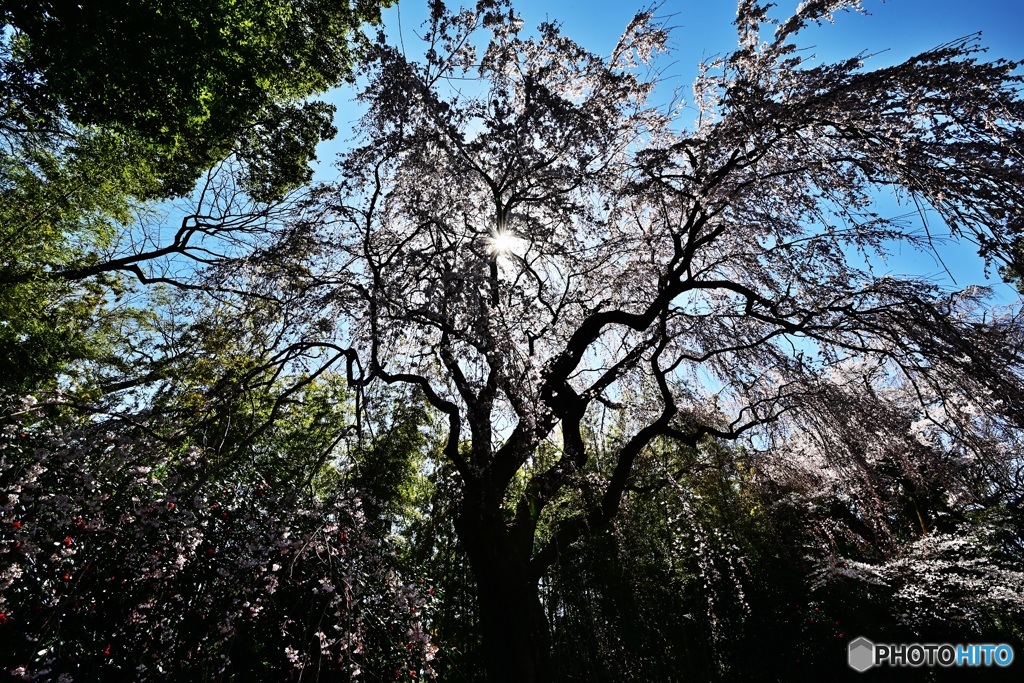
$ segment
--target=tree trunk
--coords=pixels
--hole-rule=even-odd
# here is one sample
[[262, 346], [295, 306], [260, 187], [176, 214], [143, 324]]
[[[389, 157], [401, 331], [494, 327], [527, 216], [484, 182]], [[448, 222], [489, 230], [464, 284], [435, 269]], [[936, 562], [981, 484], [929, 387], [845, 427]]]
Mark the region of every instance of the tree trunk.
[[483, 654], [489, 683], [549, 683], [552, 679], [549, 628], [539, 595], [537, 581], [530, 576], [528, 561], [516, 546], [498, 510], [482, 515], [480, 507], [464, 503], [456, 521], [456, 529], [466, 551], [477, 585], [482, 633]]

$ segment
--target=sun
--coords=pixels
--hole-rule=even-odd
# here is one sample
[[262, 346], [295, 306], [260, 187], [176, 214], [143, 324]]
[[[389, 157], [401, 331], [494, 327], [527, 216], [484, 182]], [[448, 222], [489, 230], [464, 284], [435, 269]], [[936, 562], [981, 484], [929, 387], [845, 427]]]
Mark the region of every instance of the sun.
[[488, 240], [487, 248], [490, 254], [497, 256], [512, 253], [518, 239], [513, 232], [505, 230], [497, 230], [492, 232]]

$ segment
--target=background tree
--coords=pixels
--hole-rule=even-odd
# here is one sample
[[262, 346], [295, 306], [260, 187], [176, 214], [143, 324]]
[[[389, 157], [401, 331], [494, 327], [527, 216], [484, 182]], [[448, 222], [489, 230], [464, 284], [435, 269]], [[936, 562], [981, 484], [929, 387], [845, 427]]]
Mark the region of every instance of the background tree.
[[[476, 580], [488, 676], [494, 680], [547, 680], [551, 671], [548, 625], [537, 583], [573, 544], [610, 526], [655, 439], [669, 438], [695, 448], [707, 438], [744, 441], [747, 448], [800, 461], [807, 453], [791, 446], [797, 435], [858, 446], [829, 453], [870, 478], [890, 437], [907, 429], [901, 410], [875, 411], [873, 432], [835, 412], [836, 402], [865, 413], [896, 400], [882, 389], [897, 380], [914, 388], [909, 409], [916, 418], [973, 434], [979, 424], [957, 422], [952, 397], [979, 396], [1002, 434], [1015, 434], [1020, 424], [1019, 326], [1014, 316], [992, 314], [978, 288], [949, 293], [919, 279], [876, 276], [869, 263], [895, 241], [927, 252], [929, 238], [871, 210], [880, 187], [913, 199], [941, 217], [955, 236], [971, 237], [990, 259], [1005, 257], [1008, 221], [1021, 207], [1021, 107], [1014, 63], [977, 61], [979, 48], [969, 40], [955, 41], [892, 67], [871, 71], [862, 58], [816, 66], [805, 63], [794, 42], [801, 28], [855, 2], [803, 3], [792, 18], [775, 22], [761, 3], [739, 2], [737, 51], [707, 66], [695, 87], [698, 118], [691, 127], [646, 103], [654, 87], [647, 65], [663, 48], [668, 34], [649, 13], [638, 16], [607, 59], [589, 53], [545, 23], [532, 38], [506, 3], [485, 1], [455, 13], [436, 1], [424, 31], [425, 61], [413, 62], [382, 41], [370, 54], [361, 145], [341, 159], [339, 183], [322, 188], [286, 234], [314, 254], [296, 280], [308, 304], [340, 321], [334, 339], [319, 331], [310, 340], [346, 363], [354, 388], [378, 381], [416, 385], [449, 424], [444, 454], [458, 473], [461, 491], [454, 525]], [[583, 426], [601, 410], [617, 416], [622, 438], [593, 471]], [[262, 262], [268, 273], [289, 272], [286, 259]], [[540, 457], [550, 442], [558, 457]]]
[[186, 219], [170, 243], [153, 223], [166, 219], [150, 200], [196, 194], [195, 208], [202, 213], [211, 184], [202, 175], [230, 158], [236, 198], [242, 190], [252, 199], [271, 202], [309, 180], [316, 144], [334, 134], [333, 106], [310, 98], [349, 79], [365, 40], [360, 27], [379, 20], [380, 2], [261, 2], [143, 3], [5, 2], [0, 5], [0, 232], [0, 385], [16, 392], [41, 387], [63, 374], [66, 386], [71, 365], [130, 355], [116, 345], [139, 326], [138, 308], [153, 308], [149, 302], [131, 304], [132, 291], [122, 272], [146, 279], [138, 263], [183, 252], [190, 238], [240, 226], [185, 209]]
[[55, 273], [93, 266], [123, 240], [125, 228], [146, 214], [137, 198], [156, 188], [156, 181], [146, 168], [134, 163], [129, 150], [114, 137], [99, 131], [78, 131], [62, 142], [51, 145], [32, 139], [0, 151], [0, 256], [0, 368], [0, 385], [10, 391], [29, 391], [51, 383], [75, 361], [110, 360], [117, 339], [124, 336], [122, 326], [129, 327], [141, 317], [129, 305], [130, 284], [113, 272], [87, 281], [51, 277]]
[[187, 193], [201, 173], [232, 153], [248, 161], [248, 188], [262, 197], [274, 196], [311, 178], [308, 164], [319, 141], [334, 134], [331, 105], [305, 99], [337, 86], [350, 76], [361, 45], [363, 24], [380, 20], [381, 2], [267, 1], [239, 3], [213, 0], [196, 3], [142, 3], [125, 1], [90, 4], [59, 1], [41, 3], [6, 0], [0, 6], [0, 17], [5, 25], [3, 70], [8, 110], [4, 130], [10, 132], [20, 123], [52, 128], [63, 116], [77, 125], [112, 131], [136, 143], [138, 155], [153, 167], [162, 184], [154, 191], [167, 196]]

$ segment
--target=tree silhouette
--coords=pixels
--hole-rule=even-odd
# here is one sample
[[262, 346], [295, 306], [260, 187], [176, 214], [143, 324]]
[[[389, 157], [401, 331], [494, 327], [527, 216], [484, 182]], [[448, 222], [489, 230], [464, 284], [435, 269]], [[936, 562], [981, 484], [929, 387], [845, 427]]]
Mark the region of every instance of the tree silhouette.
[[[1011, 239], [1006, 229], [1024, 204], [1021, 157], [1023, 108], [1014, 63], [978, 61], [981, 49], [972, 38], [957, 40], [890, 67], [872, 70], [863, 56], [832, 64], [809, 64], [793, 43], [801, 29], [857, 2], [806, 2], [786, 21], [773, 20], [762, 2], [739, 2], [737, 50], [705, 66], [694, 88], [695, 122], [649, 104], [657, 74], [652, 65], [669, 34], [651, 11], [636, 16], [608, 58], [589, 53], [547, 22], [530, 36], [508, 3], [485, 0], [456, 13], [433, 1], [420, 62], [382, 40], [369, 54], [360, 144], [341, 158], [339, 182], [318, 188], [257, 264], [268, 292], [281, 287], [328, 325], [289, 348], [345, 366], [354, 387], [380, 382], [414, 384], [448, 421], [445, 455], [459, 475], [460, 491], [456, 527], [478, 585], [482, 634], [490, 680], [545, 681], [550, 671], [548, 627], [536, 586], [565, 548], [610, 525], [653, 439], [666, 437], [697, 448], [708, 440], [740, 441], [766, 459], [836, 459], [868, 473], [894, 434], [911, 434], [908, 413], [942, 435], [978, 427], [958, 411], [964, 396], [987, 411], [987, 428], [1015, 440], [1021, 420], [1019, 322], [988, 310], [984, 289], [950, 292], [917, 278], [874, 275], [870, 263], [895, 242], [929, 253], [930, 235], [874, 210], [876, 192], [889, 189], [942, 219], [953, 237], [977, 243], [986, 259], [1005, 262]], [[594, 418], [616, 421], [621, 438], [599, 455], [611, 466], [584, 471], [597, 454], [584, 437], [584, 424]], [[984, 457], [1001, 458], [981, 441], [963, 441]], [[557, 457], [540, 457], [550, 443]]]

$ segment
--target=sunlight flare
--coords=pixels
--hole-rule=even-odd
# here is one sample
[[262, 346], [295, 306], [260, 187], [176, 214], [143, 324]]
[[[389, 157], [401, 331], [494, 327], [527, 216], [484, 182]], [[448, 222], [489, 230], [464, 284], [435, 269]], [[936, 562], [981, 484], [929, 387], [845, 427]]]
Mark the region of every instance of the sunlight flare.
[[487, 249], [489, 253], [494, 256], [511, 254], [515, 247], [518, 239], [513, 232], [506, 230], [494, 230], [488, 239]]

